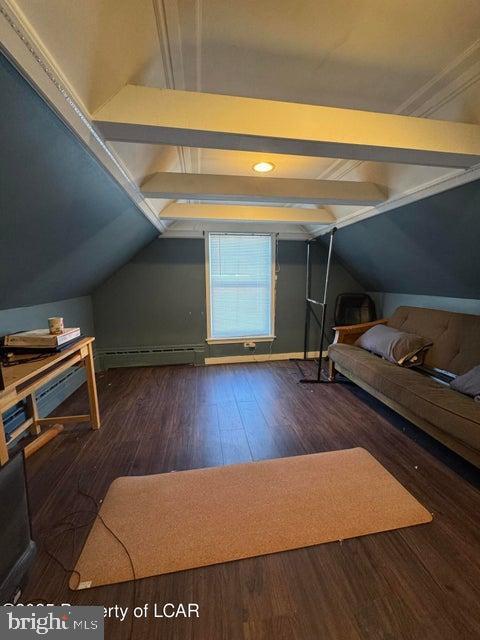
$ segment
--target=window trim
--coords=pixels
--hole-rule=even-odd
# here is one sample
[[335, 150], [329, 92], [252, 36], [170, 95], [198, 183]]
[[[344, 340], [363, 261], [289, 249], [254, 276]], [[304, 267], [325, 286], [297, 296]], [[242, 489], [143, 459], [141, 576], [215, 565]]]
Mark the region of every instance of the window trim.
[[[206, 342], [209, 344], [225, 344], [242, 343], [246, 341], [265, 342], [271, 342], [276, 339], [275, 332], [275, 317], [276, 295], [276, 234], [272, 233], [225, 232], [215, 231], [210, 231], [205, 233], [205, 264], [206, 286], [206, 307], [207, 335]], [[269, 236], [271, 244], [271, 296], [270, 319], [270, 327], [271, 335], [265, 336], [259, 336], [251, 335], [226, 338], [216, 338], [211, 335], [211, 302], [210, 279], [210, 257], [209, 253], [210, 241], [210, 235], [226, 235], [259, 236]]]

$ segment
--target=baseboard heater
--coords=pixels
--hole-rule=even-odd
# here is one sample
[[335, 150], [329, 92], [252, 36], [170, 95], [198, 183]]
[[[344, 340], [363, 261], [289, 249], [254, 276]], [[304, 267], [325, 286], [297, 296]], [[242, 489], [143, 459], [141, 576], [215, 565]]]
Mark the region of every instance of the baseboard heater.
[[[40, 416], [44, 417], [48, 415], [85, 382], [85, 376], [83, 367], [74, 367], [65, 374], [62, 375], [49, 384], [36, 394], [38, 408]], [[17, 428], [26, 418], [25, 405], [25, 400], [8, 411], [4, 417], [4, 426], [8, 441], [9, 434]]]
[[205, 346], [201, 344], [195, 344], [193, 345], [180, 345], [141, 347], [131, 347], [108, 349], [97, 349], [100, 365], [102, 369], [125, 367], [150, 366], [157, 366], [175, 364], [184, 364], [199, 365], [204, 363]]

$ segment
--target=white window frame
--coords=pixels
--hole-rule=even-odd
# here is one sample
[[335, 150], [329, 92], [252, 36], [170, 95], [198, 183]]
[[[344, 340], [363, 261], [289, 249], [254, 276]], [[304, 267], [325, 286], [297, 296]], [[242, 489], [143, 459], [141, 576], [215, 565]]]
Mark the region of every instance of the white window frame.
[[[206, 308], [207, 330], [207, 343], [212, 344], [218, 344], [241, 343], [248, 341], [261, 342], [272, 342], [275, 338], [275, 314], [276, 292], [276, 234], [272, 233], [262, 233], [220, 232], [212, 231], [205, 233], [205, 263], [206, 285]], [[227, 338], [213, 338], [211, 332], [211, 302], [210, 279], [210, 257], [209, 253], [210, 239], [210, 234], [215, 235], [269, 236], [271, 244], [271, 298], [270, 327], [271, 335], [267, 336], [258, 336], [250, 335]]]

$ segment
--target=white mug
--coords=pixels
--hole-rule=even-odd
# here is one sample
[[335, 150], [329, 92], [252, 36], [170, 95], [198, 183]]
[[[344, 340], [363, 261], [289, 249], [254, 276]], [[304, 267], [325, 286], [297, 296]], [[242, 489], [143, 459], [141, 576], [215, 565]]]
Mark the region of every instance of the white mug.
[[63, 317], [51, 317], [53, 318], [48, 318], [48, 321], [50, 334], [57, 335], [62, 334], [64, 330], [64, 321]]

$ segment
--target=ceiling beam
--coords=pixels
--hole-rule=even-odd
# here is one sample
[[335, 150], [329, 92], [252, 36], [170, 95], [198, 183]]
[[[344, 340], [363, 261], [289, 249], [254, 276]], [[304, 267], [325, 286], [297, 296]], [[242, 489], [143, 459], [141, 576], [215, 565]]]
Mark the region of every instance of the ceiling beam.
[[302, 224], [328, 225], [335, 222], [335, 217], [325, 209], [308, 209], [285, 207], [251, 206], [237, 205], [172, 203], [165, 208], [161, 214], [162, 219], [179, 220], [193, 220], [239, 222], [264, 222], [268, 223], [275, 222]]
[[386, 202], [385, 193], [376, 184], [364, 182], [315, 180], [262, 177], [197, 174], [189, 174], [167, 172], [154, 174], [141, 187], [142, 194], [148, 198], [181, 199], [219, 201], [232, 200], [242, 202], [309, 204], [321, 205], [326, 204], [372, 206]]
[[93, 118], [96, 125], [106, 139], [120, 141], [208, 148], [256, 151], [300, 155], [465, 168], [480, 162], [480, 126], [468, 124], [389, 114], [205, 93], [158, 89], [127, 84], [95, 113]]

